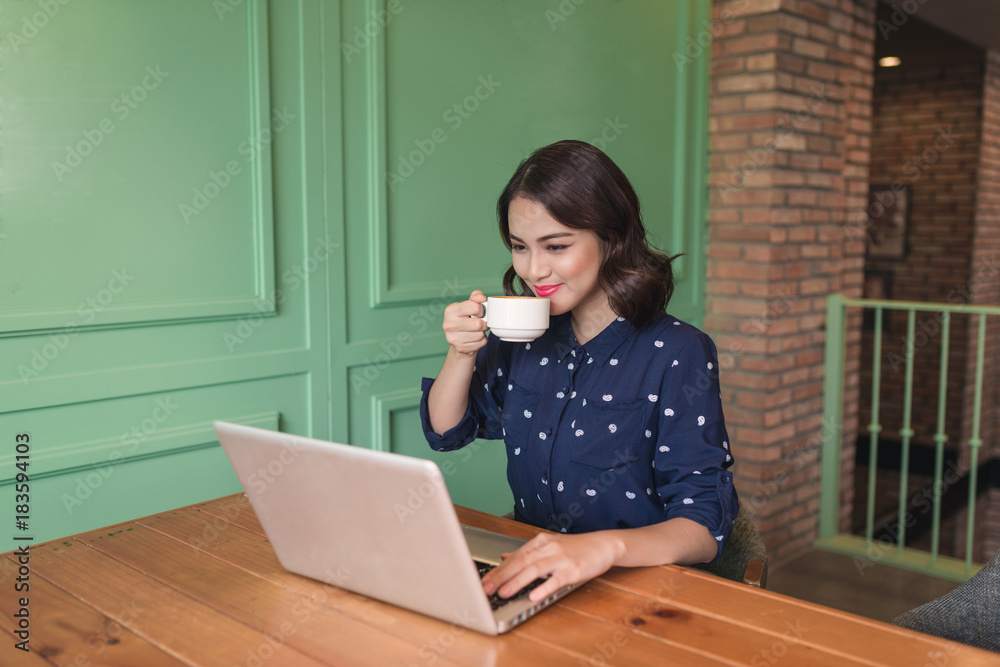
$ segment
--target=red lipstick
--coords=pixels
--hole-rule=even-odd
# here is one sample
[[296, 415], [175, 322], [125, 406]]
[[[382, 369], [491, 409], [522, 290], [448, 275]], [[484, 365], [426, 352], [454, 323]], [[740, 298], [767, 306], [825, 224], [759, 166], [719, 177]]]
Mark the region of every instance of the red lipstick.
[[535, 290], [536, 294], [541, 297], [548, 297], [559, 289], [562, 285], [536, 285]]

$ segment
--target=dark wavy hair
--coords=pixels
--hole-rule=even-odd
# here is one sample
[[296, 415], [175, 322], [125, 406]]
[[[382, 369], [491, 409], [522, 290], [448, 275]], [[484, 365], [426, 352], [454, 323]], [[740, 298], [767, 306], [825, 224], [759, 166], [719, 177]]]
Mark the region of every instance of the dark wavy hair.
[[[597, 238], [603, 255], [597, 283], [608, 296], [612, 309], [636, 328], [643, 328], [657, 313], [665, 311], [673, 290], [672, 257], [650, 247], [641, 217], [638, 197], [624, 173], [605, 153], [588, 143], [572, 140], [564, 140], [538, 149], [521, 163], [499, 197], [497, 208], [501, 236], [507, 248], [511, 249], [508, 213], [511, 202], [519, 196], [542, 205], [552, 217], [568, 227], [592, 231]], [[511, 265], [504, 274], [503, 286], [506, 295], [533, 295]]]

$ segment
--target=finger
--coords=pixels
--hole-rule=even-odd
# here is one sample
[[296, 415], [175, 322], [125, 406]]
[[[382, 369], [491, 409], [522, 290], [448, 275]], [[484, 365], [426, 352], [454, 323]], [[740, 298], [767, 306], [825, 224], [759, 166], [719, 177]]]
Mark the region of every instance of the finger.
[[479, 290], [474, 290], [470, 295], [470, 300], [479, 303], [483, 303], [487, 301], [487, 298], [483, 292]]
[[517, 575], [525, 567], [526, 561], [516, 553], [506, 555], [502, 562], [483, 577], [484, 588], [488, 594], [492, 594], [498, 590]]
[[477, 320], [481, 323], [485, 313], [484, 302], [479, 302], [470, 299], [470, 300], [460, 303], [461, 307], [458, 312], [460, 316]]
[[509, 598], [516, 595], [527, 586], [538, 579], [546, 577], [545, 575], [538, 572], [536, 568], [533, 566], [522, 571], [516, 576], [501, 586], [497, 591], [500, 596], [504, 598]]
[[468, 318], [472, 316], [481, 316], [483, 307], [480, 303], [468, 299], [467, 301], [455, 302], [446, 307], [445, 314], [445, 320], [457, 318]]
[[512, 573], [508, 572], [506, 575], [502, 573], [498, 573], [498, 567], [488, 573], [482, 580], [484, 590], [488, 596], [498, 592], [510, 579]]
[[553, 568], [547, 565], [545, 561], [529, 564], [523, 568], [515, 575], [510, 577], [499, 586], [498, 592], [501, 597], [508, 598], [518, 593], [526, 586], [532, 583], [537, 579], [546, 577], [550, 573]]
[[484, 590], [487, 595], [491, 595], [497, 592], [498, 590], [506, 581], [504, 577], [495, 575], [496, 569], [490, 571], [487, 575], [482, 578], [482, 582]]
[[[443, 329], [447, 332], [454, 332], [458, 333], [467, 332], [480, 334], [488, 328], [486, 323], [482, 318], [456, 312], [445, 318], [442, 324]], [[478, 335], [471, 338], [479, 339]]]
[[477, 343], [482, 340], [485, 329], [485, 325], [481, 321], [477, 321], [471, 318], [459, 318], [461, 319], [450, 321], [445, 323], [444, 329], [446, 336], [450, 338], [449, 342], [458, 343]]
[[[514, 578], [523, 570], [546, 556], [549, 550], [542, 551], [543, 547], [553, 543], [547, 534], [541, 533], [524, 544], [515, 551], [502, 554], [502, 562], [484, 577], [484, 582], [494, 583], [493, 590], [500, 588], [506, 582]], [[516, 592], [539, 576], [535, 574], [512, 592]]]
[[559, 591], [568, 584], [561, 580], [558, 572], [551, 576], [544, 582], [530, 592], [528, 596], [533, 603], [536, 603]]
[[[496, 576], [494, 574], [496, 568], [493, 569], [483, 576], [482, 581], [484, 587], [487, 591], [487, 595], [491, 595], [499, 585], [495, 582]], [[501, 553], [501, 564], [496, 567], [501, 567], [506, 560], [513, 554], [511, 553]]]
[[497, 566], [491, 570], [482, 578], [482, 582], [487, 593], [491, 595], [495, 592], [514, 575], [518, 571], [516, 562], [512, 568], [509, 560], [504, 560]]

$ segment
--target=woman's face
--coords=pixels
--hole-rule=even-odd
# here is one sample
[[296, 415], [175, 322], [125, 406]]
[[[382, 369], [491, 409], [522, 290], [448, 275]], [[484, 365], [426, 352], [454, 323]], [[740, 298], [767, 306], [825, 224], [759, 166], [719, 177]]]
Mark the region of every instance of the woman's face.
[[536, 295], [551, 299], [550, 314], [557, 315], [576, 310], [574, 315], [578, 316], [591, 309], [603, 310], [608, 304], [607, 296], [598, 285], [598, 277], [603, 258], [598, 240], [592, 231], [571, 228], [554, 219], [542, 204], [518, 196], [511, 203], [508, 210], [509, 236], [512, 249], [512, 262], [514, 270]]

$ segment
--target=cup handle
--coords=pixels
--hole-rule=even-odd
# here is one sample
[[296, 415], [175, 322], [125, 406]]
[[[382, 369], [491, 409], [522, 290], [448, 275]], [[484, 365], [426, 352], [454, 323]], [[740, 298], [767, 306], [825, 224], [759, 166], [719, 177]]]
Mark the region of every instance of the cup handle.
[[485, 320], [483, 321], [487, 323], [488, 326], [488, 314], [487, 303], [489, 302], [483, 302], [482, 304], [484, 312], [483, 316], [473, 316]]

